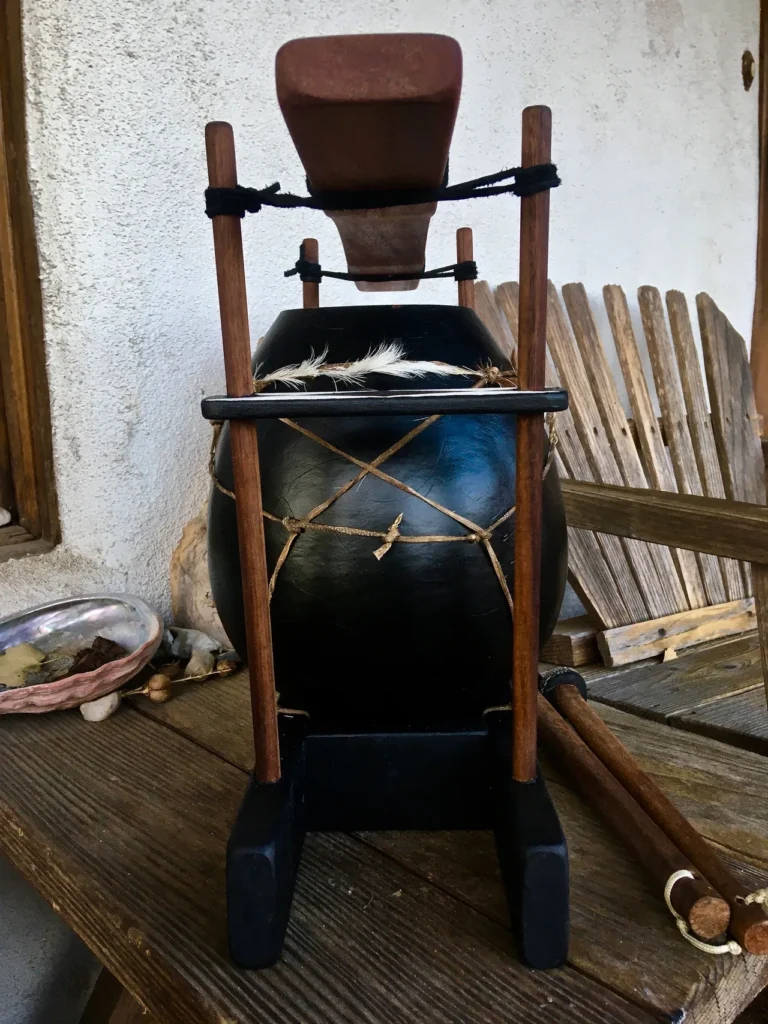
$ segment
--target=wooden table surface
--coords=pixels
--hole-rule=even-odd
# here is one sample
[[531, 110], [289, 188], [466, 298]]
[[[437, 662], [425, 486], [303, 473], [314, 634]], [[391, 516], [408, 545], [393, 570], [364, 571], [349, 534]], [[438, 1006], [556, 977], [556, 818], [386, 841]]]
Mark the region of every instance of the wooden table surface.
[[[661, 898], [622, 848], [564, 783], [549, 771], [550, 785], [568, 837], [572, 874], [572, 935], [568, 966], [551, 972], [534, 972], [515, 961], [492, 840], [487, 833], [418, 833], [314, 834], [306, 841], [283, 962], [268, 971], [246, 972], [229, 963], [225, 939], [224, 854], [228, 832], [246, 783], [251, 757], [247, 681], [244, 676], [191, 686], [166, 705], [151, 705], [140, 697], [105, 723], [89, 724], [76, 712], [0, 718], [0, 848], [75, 930], [128, 991], [158, 1024], [379, 1024], [550, 1022], [554, 1024], [649, 1024], [658, 1020], [690, 1024], [731, 1024], [768, 984], [768, 957], [711, 957], [692, 948], [679, 936]], [[605, 706], [603, 717], [699, 828], [756, 887], [768, 883], [768, 763], [764, 756]], [[766, 1007], [747, 1011], [740, 1024], [768, 1021]]]

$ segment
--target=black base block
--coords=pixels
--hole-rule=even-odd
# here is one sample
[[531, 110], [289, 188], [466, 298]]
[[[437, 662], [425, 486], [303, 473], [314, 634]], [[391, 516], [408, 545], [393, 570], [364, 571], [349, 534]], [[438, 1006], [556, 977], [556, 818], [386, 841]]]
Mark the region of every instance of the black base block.
[[512, 780], [509, 753], [511, 729], [510, 712], [489, 713], [483, 727], [393, 732], [309, 731], [305, 717], [280, 716], [282, 778], [277, 784], [251, 782], [233, 828], [227, 852], [228, 926], [232, 958], [240, 967], [259, 968], [275, 964], [281, 954], [303, 839], [306, 831], [398, 830], [405, 829], [493, 829], [512, 923], [521, 959], [532, 968], [558, 967], [566, 960], [568, 939], [568, 859], [564, 836], [543, 779], [521, 784]]

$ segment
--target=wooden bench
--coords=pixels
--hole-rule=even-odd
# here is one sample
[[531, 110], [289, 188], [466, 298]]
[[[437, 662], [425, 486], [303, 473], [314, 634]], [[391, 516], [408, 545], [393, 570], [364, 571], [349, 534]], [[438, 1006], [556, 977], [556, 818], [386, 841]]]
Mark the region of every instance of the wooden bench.
[[[707, 956], [681, 940], [661, 899], [623, 849], [559, 777], [547, 772], [568, 838], [572, 865], [572, 933], [569, 966], [540, 974], [520, 966], [513, 953], [491, 836], [473, 833], [322, 834], [308, 837], [284, 959], [272, 970], [252, 974], [235, 968], [227, 957], [224, 898], [224, 848], [252, 760], [247, 680], [244, 676], [192, 686], [164, 706], [137, 698], [106, 723], [87, 725], [76, 712], [0, 719], [0, 848], [94, 951], [106, 968], [83, 1023], [214, 1024], [467, 1021], [647, 1024], [663, 1019], [698, 1024], [730, 1024], [768, 983], [768, 958]], [[604, 717], [702, 832], [731, 856], [755, 888], [768, 880], [768, 763], [762, 756], [606, 707]]]

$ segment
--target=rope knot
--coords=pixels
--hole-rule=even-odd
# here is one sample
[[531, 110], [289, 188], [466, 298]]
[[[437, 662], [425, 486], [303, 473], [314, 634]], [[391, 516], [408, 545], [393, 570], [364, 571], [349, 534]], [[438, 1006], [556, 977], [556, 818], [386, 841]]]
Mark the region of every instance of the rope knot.
[[306, 519], [298, 519], [288, 516], [281, 520], [282, 524], [289, 533], [299, 535], [305, 532], [308, 524]]
[[745, 897], [739, 896], [736, 897], [736, 901], [745, 905], [755, 904], [762, 905], [768, 905], [768, 888], [764, 888], [755, 891]]
[[401, 512], [393, 522], [383, 536], [384, 543], [377, 549], [373, 553], [375, 558], [380, 561], [388, 552], [400, 536], [399, 527], [403, 519], [403, 514]]

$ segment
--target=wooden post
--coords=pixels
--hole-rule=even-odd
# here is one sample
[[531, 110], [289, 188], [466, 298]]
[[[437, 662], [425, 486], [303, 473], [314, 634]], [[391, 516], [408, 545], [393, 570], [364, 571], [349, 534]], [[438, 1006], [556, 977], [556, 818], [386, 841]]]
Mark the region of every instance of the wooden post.
[[[516, 484], [514, 603], [513, 624], [513, 778], [519, 782], [532, 781], [536, 775], [536, 718], [538, 677], [542, 478], [544, 459], [544, 427], [542, 414], [522, 414], [518, 416]], [[548, 241], [550, 198], [548, 190], [521, 199], [520, 230], [518, 367], [520, 390], [540, 389], [545, 386]], [[522, 120], [522, 167], [551, 162], [551, 110], [544, 105], [524, 109]]]
[[[319, 297], [319, 282], [302, 282], [303, 296], [303, 308], [319, 308], [320, 304]], [[313, 238], [305, 238], [302, 243], [303, 256], [308, 262], [319, 263], [319, 250], [318, 241]]]
[[[465, 227], [458, 229], [456, 234], [457, 262], [470, 261], [474, 259], [473, 250], [473, 234], [471, 228]], [[458, 305], [472, 309], [475, 309], [475, 284], [473, 280], [458, 281]]]
[[[267, 572], [256, 426], [250, 420], [230, 422], [230, 434], [239, 544], [255, 745], [255, 777], [262, 782], [274, 782], [281, 777]], [[212, 219], [227, 391], [229, 396], [240, 397], [253, 393], [250, 340], [240, 218], [236, 216], [217, 216]], [[237, 183], [236, 163], [233, 130], [227, 122], [210, 122], [205, 133], [210, 187], [234, 187]]]

